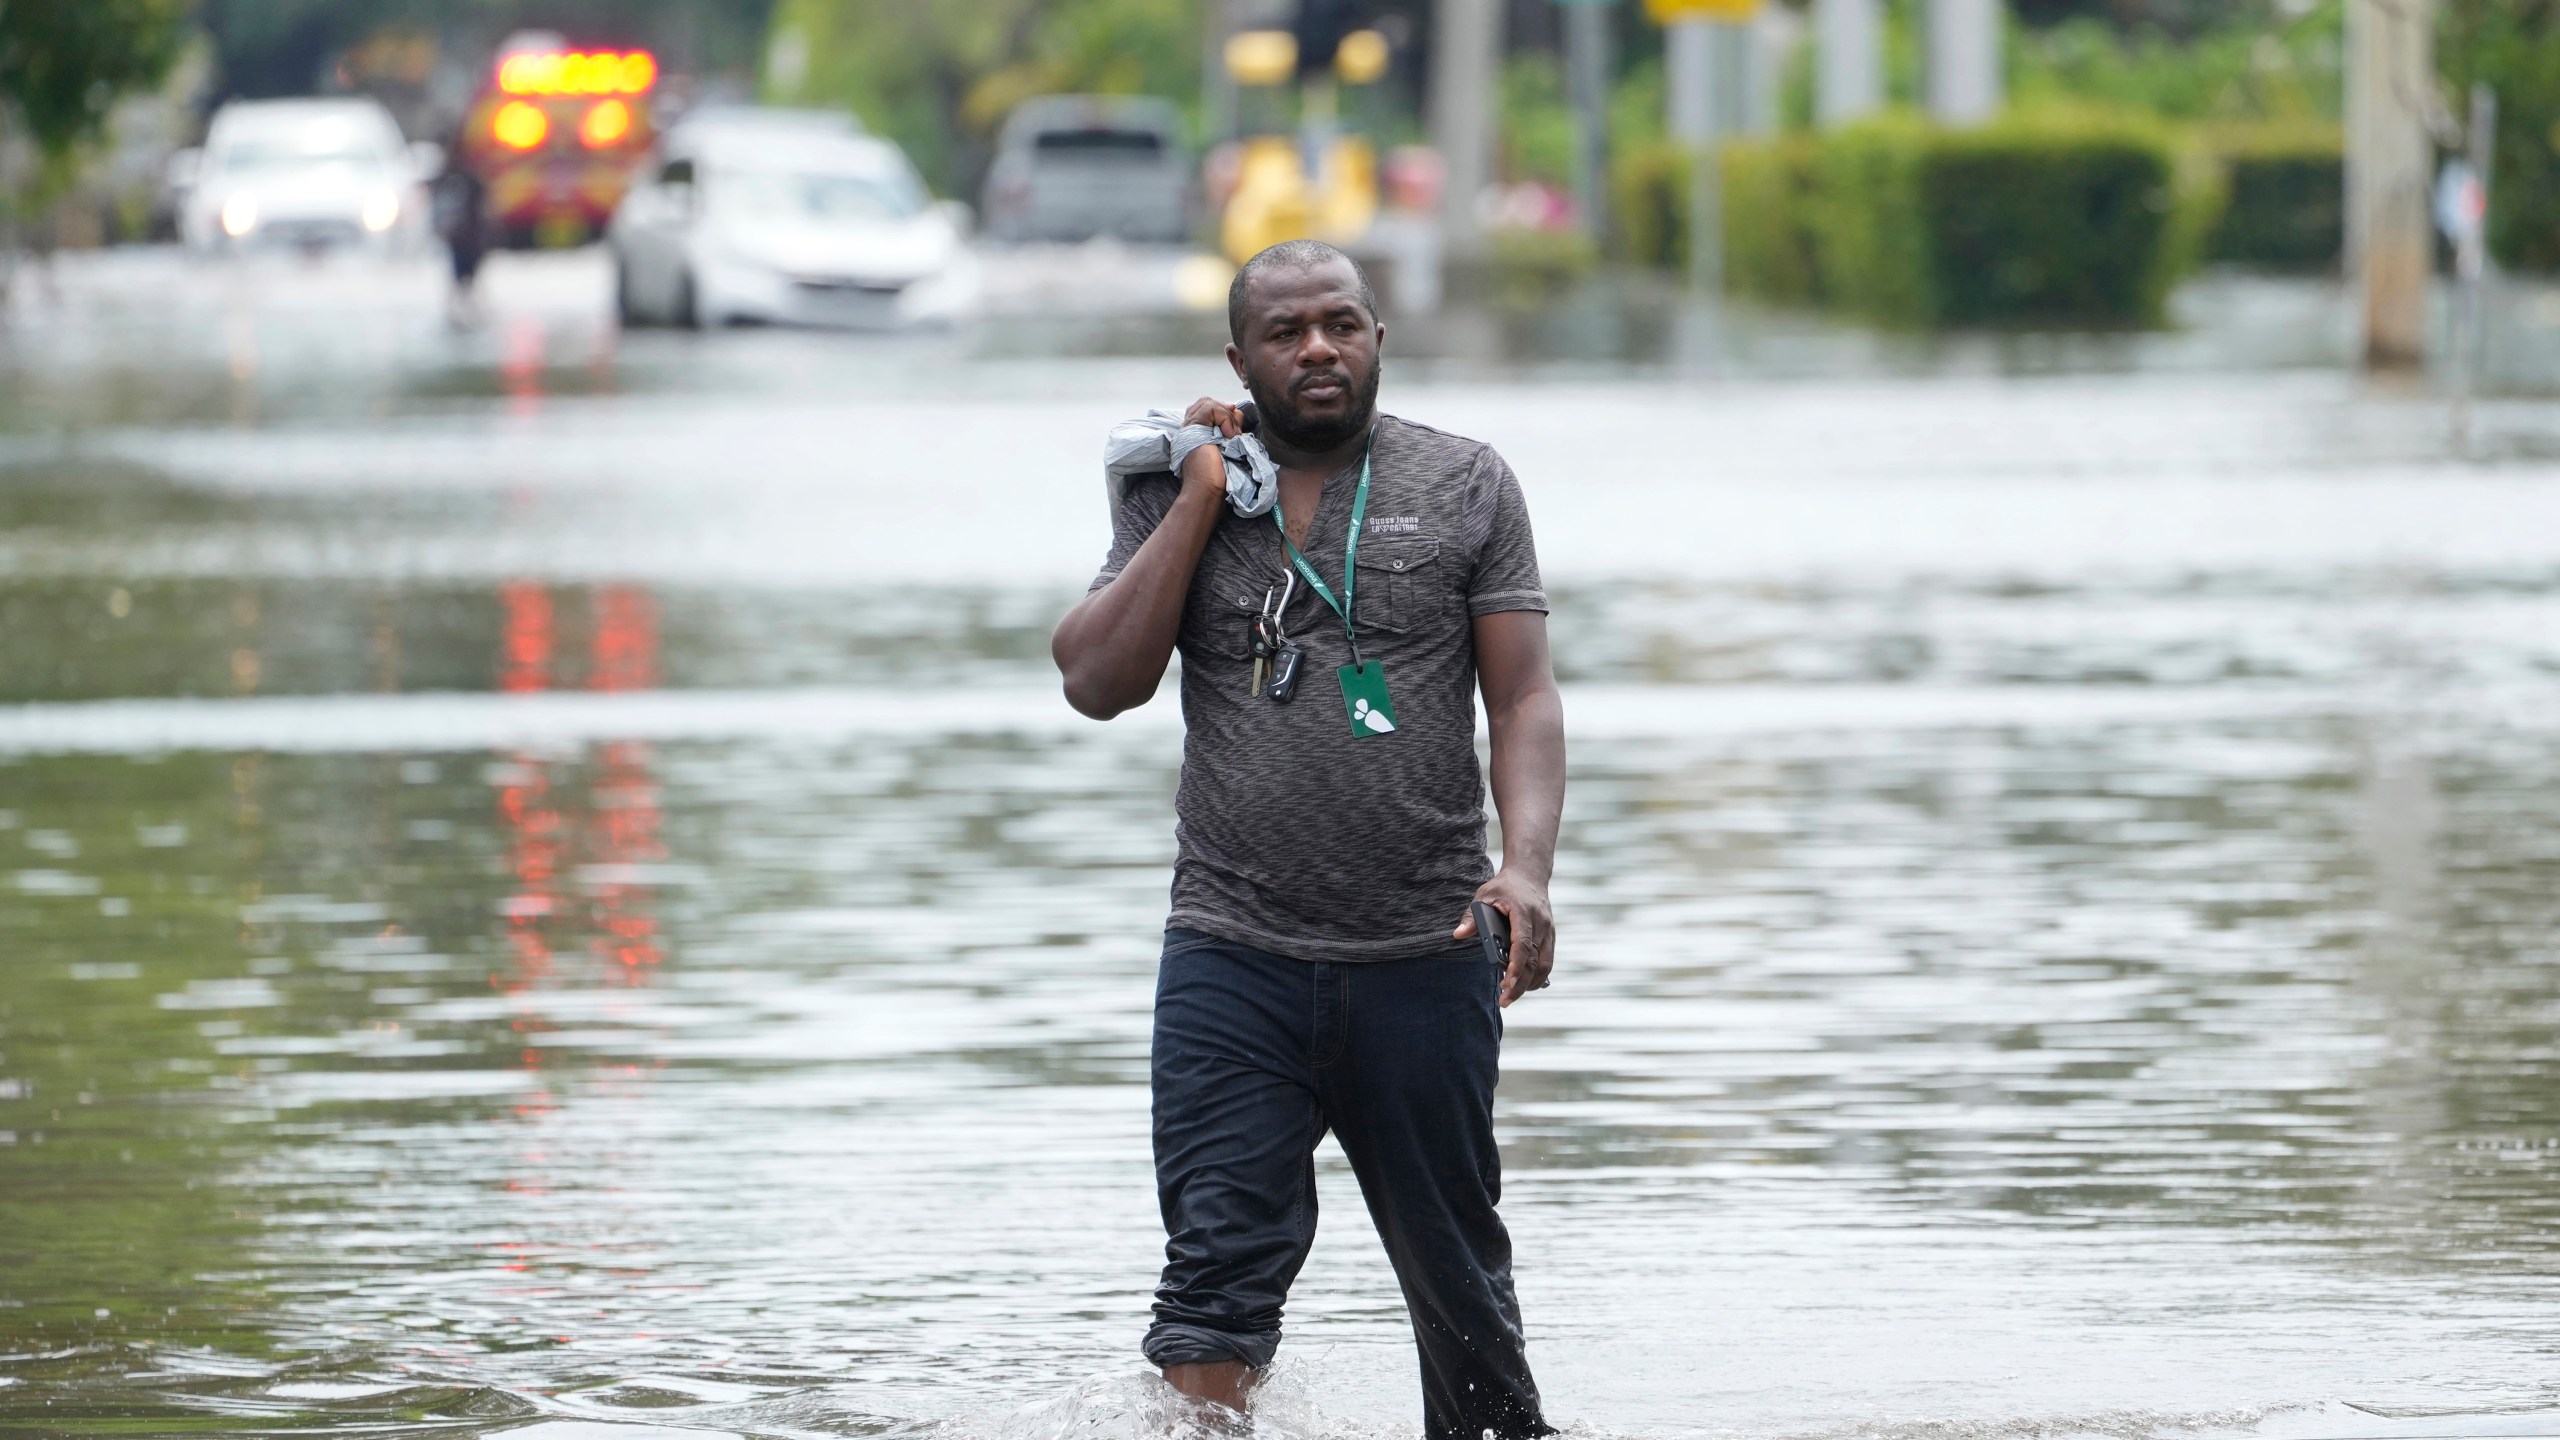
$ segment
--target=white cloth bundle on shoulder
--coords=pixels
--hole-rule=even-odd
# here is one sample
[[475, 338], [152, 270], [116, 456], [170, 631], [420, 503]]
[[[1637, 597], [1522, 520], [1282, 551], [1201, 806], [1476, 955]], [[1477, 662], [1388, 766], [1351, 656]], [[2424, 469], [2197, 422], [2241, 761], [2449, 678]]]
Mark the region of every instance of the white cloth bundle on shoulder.
[[1201, 445], [1215, 445], [1224, 457], [1229, 505], [1240, 515], [1253, 518], [1271, 510], [1278, 497], [1278, 468], [1257, 436], [1250, 433], [1227, 439], [1217, 426], [1185, 424], [1182, 416], [1153, 408], [1143, 416], [1116, 423], [1108, 433], [1105, 449], [1106, 489], [1111, 516], [1116, 520], [1129, 477], [1168, 471], [1178, 475], [1187, 457]]

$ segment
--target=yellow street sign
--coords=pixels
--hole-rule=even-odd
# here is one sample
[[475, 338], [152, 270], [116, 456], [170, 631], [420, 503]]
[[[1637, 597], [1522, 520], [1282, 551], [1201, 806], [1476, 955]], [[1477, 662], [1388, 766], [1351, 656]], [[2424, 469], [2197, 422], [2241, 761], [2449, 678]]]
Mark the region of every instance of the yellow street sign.
[[1697, 21], [1743, 22], [1756, 18], [1762, 7], [1762, 0], [1645, 0], [1648, 17], [1663, 25]]

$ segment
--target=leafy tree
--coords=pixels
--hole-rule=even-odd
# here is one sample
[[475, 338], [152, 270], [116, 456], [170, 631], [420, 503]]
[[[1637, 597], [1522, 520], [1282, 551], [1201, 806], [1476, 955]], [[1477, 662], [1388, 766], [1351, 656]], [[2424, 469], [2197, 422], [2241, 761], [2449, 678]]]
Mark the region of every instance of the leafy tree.
[[125, 92], [158, 83], [177, 56], [183, 39], [184, 0], [0, 0], [0, 102], [58, 172], [79, 142], [95, 135], [116, 99]]
[[[20, 132], [33, 144], [41, 161], [30, 174], [0, 177], [0, 256], [19, 248], [22, 220], [45, 212], [72, 185], [80, 145], [98, 134], [117, 98], [128, 92], [155, 84], [165, 75], [182, 47], [185, 0], [0, 0], [0, 141]], [[0, 264], [0, 304], [5, 304], [12, 277], [9, 269]]]
[[2344, 6], [2336, 0], [2313, 3], [2262, 3], [2230, 6], [2218, 25], [2184, 37], [2149, 25], [2126, 29], [2095, 19], [2073, 19], [2043, 30], [2023, 28], [2013, 34], [2009, 63], [2011, 97], [2019, 104], [2095, 105], [2140, 110], [2177, 119], [2336, 120], [2340, 109]]
[[986, 163], [988, 142], [1014, 104], [1034, 94], [1066, 92], [1151, 93], [1190, 103], [1199, 92], [1200, 0], [974, 0], [970, 3], [919, 4], [914, 0], [779, 0], [772, 23], [775, 39], [806, 58], [797, 75], [768, 76], [768, 98], [787, 103], [834, 103], [855, 111], [870, 128], [901, 143], [928, 177], [946, 193], [973, 191]]
[[764, 25], [773, 0], [200, 0], [200, 23], [213, 40], [226, 94], [261, 97], [309, 93], [335, 56], [380, 30], [395, 27], [436, 35], [450, 51], [494, 44], [508, 32], [522, 27], [556, 30], [583, 44], [653, 47], [674, 66], [694, 70], [753, 68], [759, 56]]
[[2448, 0], [2440, 17], [2440, 56], [2456, 113], [2466, 113], [2470, 84], [2485, 81], [2498, 95], [2499, 113], [2492, 172], [2491, 247], [2502, 263], [2523, 269], [2560, 271], [2560, 0]]
[[2189, 38], [2231, 24], [2256, 7], [2256, 0], [2010, 0], [2011, 11], [2023, 25], [2038, 27], [2078, 20], [2104, 23], [2127, 30], [2145, 29], [2162, 32], [2176, 38]]

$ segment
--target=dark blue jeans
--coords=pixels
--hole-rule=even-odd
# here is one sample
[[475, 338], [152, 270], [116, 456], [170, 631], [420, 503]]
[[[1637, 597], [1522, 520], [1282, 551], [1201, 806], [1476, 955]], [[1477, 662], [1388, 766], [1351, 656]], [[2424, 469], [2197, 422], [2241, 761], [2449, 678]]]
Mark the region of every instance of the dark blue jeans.
[[1549, 1433], [1528, 1364], [1512, 1279], [1510, 1239], [1497, 1213], [1501, 1179], [1491, 1117], [1502, 1026], [1496, 996], [1500, 972], [1473, 945], [1414, 960], [1345, 964], [1297, 961], [1185, 929], [1168, 930], [1159, 974], [1152, 1056], [1154, 1146], [1168, 1257], [1144, 1351], [1158, 1365], [1239, 1360], [1257, 1368], [1269, 1364], [1279, 1343], [1284, 1300], [1313, 1243], [1317, 1216], [1313, 1150], [1329, 1129], [1339, 1137], [1398, 1278], [1418, 1344], [1428, 1440], [1510, 1440]]

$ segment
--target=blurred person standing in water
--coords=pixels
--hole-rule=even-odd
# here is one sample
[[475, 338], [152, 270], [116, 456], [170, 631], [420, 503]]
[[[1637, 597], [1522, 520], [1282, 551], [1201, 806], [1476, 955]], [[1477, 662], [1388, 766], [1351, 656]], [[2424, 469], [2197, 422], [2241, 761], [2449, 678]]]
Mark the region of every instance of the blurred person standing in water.
[[[1428, 1440], [1551, 1435], [1531, 1373], [1514, 1289], [1492, 1115], [1504, 1007], [1548, 983], [1555, 941], [1548, 891], [1564, 789], [1566, 744], [1546, 636], [1546, 601], [1519, 482], [1490, 446], [1376, 412], [1384, 329], [1365, 273], [1332, 246], [1297, 240], [1257, 254], [1234, 277], [1227, 358], [1255, 401], [1257, 434], [1278, 468], [1276, 495], [1230, 475], [1221, 448], [1247, 425], [1239, 406], [1201, 398], [1167, 439], [1168, 471], [1132, 477], [1115, 508], [1113, 545], [1087, 596], [1057, 627], [1052, 649], [1074, 708], [1102, 720], [1150, 700], [1177, 649], [1187, 738], [1176, 803], [1178, 855], [1156, 999], [1151, 1068], [1157, 1182], [1169, 1244], [1144, 1351], [1181, 1394], [1240, 1411], [1280, 1341], [1283, 1305], [1315, 1235], [1315, 1146], [1329, 1130], [1340, 1139], [1396, 1273], [1418, 1341]], [[1479, 685], [1490, 725], [1492, 794], [1502, 822], [1503, 863], [1491, 865], [1473, 724]], [[1478, 941], [1473, 901], [1507, 916], [1512, 940], [1497, 963]]]
[[469, 165], [463, 163], [462, 135], [458, 132], [447, 141], [448, 162], [432, 183], [431, 202], [435, 228], [447, 247], [451, 277], [448, 299], [448, 317], [457, 325], [467, 324], [477, 317], [475, 288], [477, 271], [491, 246], [485, 184]]

